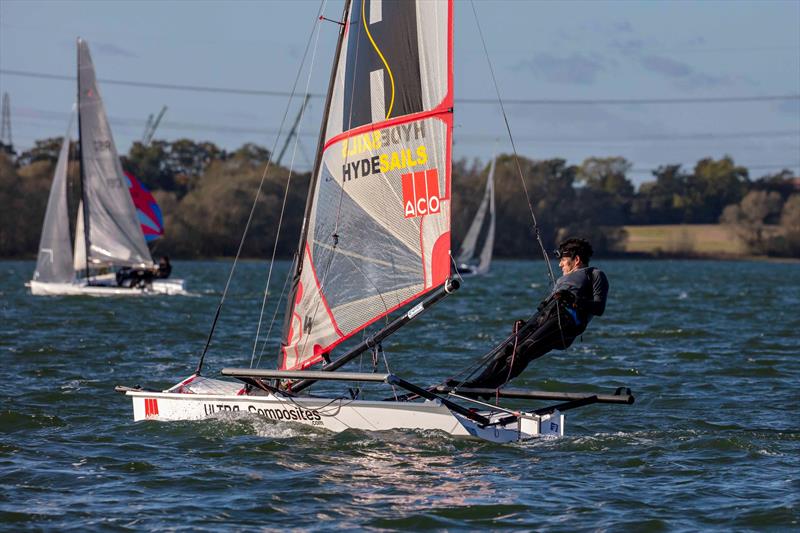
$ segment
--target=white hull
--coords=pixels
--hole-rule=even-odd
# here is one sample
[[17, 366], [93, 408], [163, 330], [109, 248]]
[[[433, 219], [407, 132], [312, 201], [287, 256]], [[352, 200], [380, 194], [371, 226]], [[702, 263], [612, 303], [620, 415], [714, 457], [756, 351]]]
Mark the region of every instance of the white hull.
[[[350, 429], [370, 431], [397, 430], [437, 430], [456, 436], [470, 436], [500, 443], [514, 442], [544, 436], [564, 436], [564, 415], [557, 411], [546, 416], [523, 412], [517, 421], [504, 425], [481, 427], [473, 421], [453, 412], [438, 402], [427, 401], [423, 403], [298, 397], [290, 398], [272, 395], [254, 396], [231, 394], [194, 394], [188, 393], [126, 391], [133, 400], [134, 421], [151, 420], [165, 421], [196, 420], [232, 415], [261, 417], [278, 422], [291, 422], [338, 432]], [[493, 421], [508, 416], [507, 411], [482, 412]]]
[[83, 281], [78, 281], [70, 283], [44, 283], [36, 281], [31, 281], [27, 284], [30, 288], [32, 295], [65, 296], [78, 295], [101, 296], [131, 296], [154, 295], [186, 295], [183, 279], [165, 279], [153, 280], [152, 283], [143, 288], [130, 288], [120, 287], [115, 284], [109, 283], [102, 277], [92, 281], [100, 283], [90, 285]]
[[465, 278], [477, 276], [479, 272], [476, 266], [463, 264], [464, 265], [458, 265], [457, 270], [458, 276]]

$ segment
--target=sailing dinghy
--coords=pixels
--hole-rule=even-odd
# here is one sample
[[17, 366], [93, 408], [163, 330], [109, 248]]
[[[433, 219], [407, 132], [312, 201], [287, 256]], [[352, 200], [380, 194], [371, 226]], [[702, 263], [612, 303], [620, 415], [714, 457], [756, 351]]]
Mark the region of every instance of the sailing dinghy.
[[108, 295], [185, 294], [183, 279], [154, 279], [128, 287], [119, 286], [114, 270], [122, 268], [151, 270], [155, 267], [139, 218], [129, 187], [138, 193], [133, 182], [123, 172], [100, 95], [88, 46], [84, 40], [78, 38], [78, 141], [80, 152], [81, 200], [77, 212], [74, 254], [70, 235], [67, 202], [67, 175], [72, 118], [59, 153], [43, 226], [37, 263], [33, 278], [28, 284], [33, 295]]
[[[178, 421], [242, 414], [332, 430], [435, 430], [458, 436], [472, 436], [496, 442], [512, 442], [546, 435], [559, 436], [564, 434], [564, 411], [593, 403], [632, 404], [629, 389], [609, 394], [470, 389], [417, 385], [391, 372], [334, 372], [351, 360], [372, 350], [376, 362], [383, 341], [457, 289], [458, 281], [450, 278], [451, 145], [453, 120], [452, 2], [388, 2], [359, 0], [345, 5], [300, 240], [292, 271], [278, 369], [222, 368], [222, 380], [201, 375], [203, 363], [224, 298], [224, 292], [195, 374], [165, 390], [118, 386], [132, 400], [134, 420]], [[366, 399], [358, 387], [343, 395], [311, 395], [305, 390], [321, 380], [391, 385], [387, 398]], [[546, 400], [557, 402], [542, 408], [525, 410], [487, 403], [478, 399], [486, 394], [519, 402]], [[364, 339], [334, 359], [333, 350], [362, 331]], [[387, 322], [382, 328], [367, 335], [364, 329], [382, 319]], [[388, 314], [405, 308], [391, 321]]]
[[[459, 252], [456, 257], [456, 271], [463, 277], [481, 275], [488, 273], [491, 264], [495, 235], [495, 221], [496, 215], [495, 208], [494, 177], [496, 157], [494, 157], [491, 163], [484, 193], [480, 205], [461, 245]], [[483, 232], [483, 243], [480, 253], [476, 256], [477, 243]], [[488, 214], [488, 224], [486, 222]]]

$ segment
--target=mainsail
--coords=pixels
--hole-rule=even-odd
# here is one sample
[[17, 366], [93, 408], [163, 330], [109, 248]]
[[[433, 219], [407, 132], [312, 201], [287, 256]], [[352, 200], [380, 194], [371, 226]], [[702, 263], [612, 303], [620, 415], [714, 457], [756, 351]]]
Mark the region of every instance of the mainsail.
[[74, 280], [74, 272], [72, 266], [72, 246], [70, 238], [67, 199], [67, 179], [70, 141], [70, 134], [74, 117], [74, 112], [70, 117], [69, 124], [59, 154], [49, 195], [47, 207], [41, 235], [36, 268], [32, 280], [47, 283], [65, 283]]
[[[495, 210], [494, 177], [496, 158], [493, 158], [491, 164], [484, 194], [481, 203], [462, 243], [461, 248], [456, 260], [459, 266], [463, 265], [470, 266], [475, 263], [475, 251], [483, 229], [483, 246], [477, 260], [477, 265], [473, 271], [477, 274], [483, 274], [488, 272], [491, 263], [495, 234]], [[487, 211], [489, 216], [488, 226], [485, 226]]]
[[295, 261], [295, 276], [287, 307], [280, 369], [303, 369], [320, 361], [332, 348], [390, 312], [446, 282], [450, 271], [450, 198], [452, 123], [452, 2], [390, 2], [358, 0], [349, 5], [335, 65], [321, 137], [321, 151], [315, 167], [300, 245]]
[[86, 207], [84, 223], [88, 230], [88, 236], [78, 235], [77, 239], [85, 238], [88, 243], [88, 261], [93, 265], [137, 266], [152, 265], [153, 261], [138, 222], [135, 208], [131, 199], [97, 85], [93, 65], [87, 43], [79, 38], [78, 43], [78, 88], [79, 128], [83, 198]]

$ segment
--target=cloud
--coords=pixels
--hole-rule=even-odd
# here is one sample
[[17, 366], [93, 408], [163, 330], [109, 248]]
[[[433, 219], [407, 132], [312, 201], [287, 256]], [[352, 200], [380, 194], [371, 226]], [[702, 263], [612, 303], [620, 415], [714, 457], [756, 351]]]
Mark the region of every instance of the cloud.
[[786, 100], [775, 106], [778, 112], [783, 114], [784, 113], [790, 115], [795, 118], [800, 118], [800, 100], [794, 99], [796, 100]]
[[691, 67], [686, 64], [661, 56], [648, 55], [641, 58], [641, 63], [646, 69], [669, 77], [678, 78], [687, 77], [691, 75], [692, 71]]
[[619, 143], [608, 141], [609, 138], [635, 138], [639, 136], [649, 136], [671, 133], [658, 119], [640, 110], [612, 110], [602, 106], [585, 105], [581, 106], [514, 106], [513, 104], [508, 106], [516, 120], [523, 120], [534, 129], [526, 134], [539, 133], [546, 136], [551, 135], [557, 138], [572, 138], [586, 141], [591, 140], [590, 144]]
[[619, 21], [613, 24], [613, 31], [621, 33], [633, 33], [634, 31], [632, 24], [626, 20], [622, 20], [624, 21]]
[[100, 54], [116, 56], [127, 57], [137, 57], [135, 53], [110, 43], [95, 42], [91, 44], [92, 51], [96, 51]]
[[573, 54], [568, 57], [558, 57], [547, 53], [538, 54], [532, 59], [521, 63], [521, 65], [529, 69], [546, 80], [552, 82], [585, 85], [591, 85], [596, 79], [598, 74], [604, 70], [604, 66], [598, 61], [580, 54]]
[[617, 49], [627, 55], [637, 55], [641, 53], [644, 48], [645, 44], [643, 40], [639, 38], [629, 38], [631, 39], [619, 40], [616, 39], [610, 42], [610, 47]]
[[695, 69], [687, 64], [664, 56], [649, 55], [640, 57], [640, 64], [647, 70], [675, 80], [678, 85], [688, 88], [697, 87], [709, 87], [729, 84], [733, 81], [727, 76], [716, 76], [695, 71]]

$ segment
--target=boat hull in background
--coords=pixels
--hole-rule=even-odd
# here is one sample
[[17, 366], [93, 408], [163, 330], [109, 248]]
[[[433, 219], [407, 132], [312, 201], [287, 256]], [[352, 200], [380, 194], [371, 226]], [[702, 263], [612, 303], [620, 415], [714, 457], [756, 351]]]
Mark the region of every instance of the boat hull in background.
[[31, 281], [27, 284], [30, 288], [32, 295], [49, 296], [67, 296], [78, 295], [101, 296], [132, 296], [155, 295], [187, 295], [184, 285], [184, 279], [164, 279], [154, 281], [143, 288], [131, 288], [121, 287], [114, 284], [101, 282], [90, 285], [84, 281], [68, 283], [44, 283], [36, 281]]

